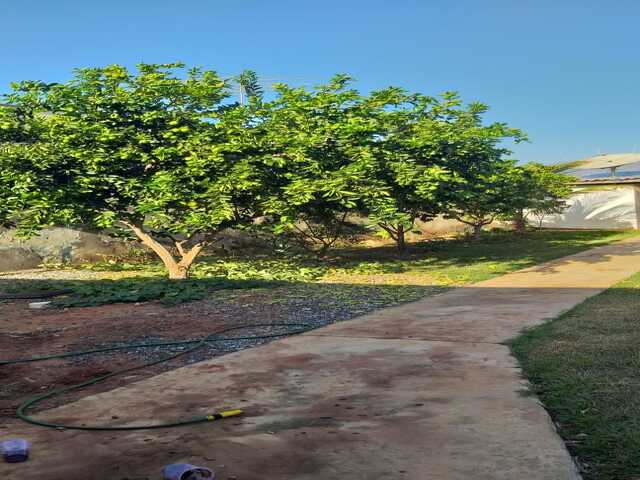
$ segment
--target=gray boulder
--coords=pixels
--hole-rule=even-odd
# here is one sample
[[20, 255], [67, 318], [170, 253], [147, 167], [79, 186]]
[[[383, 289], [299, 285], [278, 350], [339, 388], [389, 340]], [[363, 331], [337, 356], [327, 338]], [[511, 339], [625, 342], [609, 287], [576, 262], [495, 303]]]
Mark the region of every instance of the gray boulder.
[[28, 249], [20, 247], [0, 247], [0, 272], [5, 271], [23, 270], [35, 268], [42, 263], [43, 259], [39, 255]]

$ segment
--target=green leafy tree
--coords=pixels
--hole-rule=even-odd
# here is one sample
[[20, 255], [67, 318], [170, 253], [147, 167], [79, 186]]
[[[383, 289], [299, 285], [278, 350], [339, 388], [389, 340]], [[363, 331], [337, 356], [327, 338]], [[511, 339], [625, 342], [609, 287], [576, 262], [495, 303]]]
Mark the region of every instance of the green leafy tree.
[[427, 221], [440, 214], [459, 219], [479, 230], [489, 221], [494, 212], [480, 215], [480, 210], [487, 211], [495, 202], [495, 198], [487, 198], [486, 204], [481, 208], [482, 201], [478, 196], [487, 194], [486, 186], [498, 180], [491, 176], [495, 165], [499, 164], [506, 151], [497, 145], [505, 139], [524, 140], [522, 132], [499, 123], [484, 126], [481, 119], [487, 108], [481, 103], [464, 104], [455, 92], [446, 92], [437, 98], [418, 94], [408, 95], [397, 88], [373, 93], [370, 100], [383, 104], [375, 116], [381, 127], [372, 151], [376, 162], [372, 172], [380, 186], [379, 191], [385, 193], [366, 209], [373, 221], [393, 238], [401, 251], [405, 248], [405, 233], [412, 228], [416, 219]]
[[434, 195], [440, 200], [442, 213], [445, 218], [452, 218], [471, 226], [473, 238], [478, 239], [484, 226], [488, 225], [497, 217], [508, 211], [514, 188], [512, 180], [514, 162], [503, 158], [511, 152], [504, 145], [505, 141], [521, 142], [527, 140], [524, 133], [503, 123], [484, 124], [483, 117], [488, 109], [487, 105], [477, 102], [464, 106], [456, 94], [447, 94], [446, 100], [449, 106], [442, 117], [432, 123], [431, 130], [426, 131], [434, 140], [427, 140], [426, 145], [433, 147], [444, 161], [444, 167], [450, 174], [449, 182], [442, 183]]
[[472, 237], [475, 241], [480, 238], [483, 227], [490, 224], [497, 218], [512, 210], [510, 202], [514, 196], [514, 184], [512, 180], [514, 175], [513, 162], [503, 161], [492, 163], [483, 170], [472, 176], [456, 178], [455, 193], [450, 195], [445, 217], [455, 219], [471, 227]]
[[507, 218], [512, 219], [514, 224], [514, 230], [519, 233], [524, 233], [528, 216], [533, 215], [541, 222], [546, 215], [562, 212], [566, 207], [566, 198], [571, 194], [574, 178], [558, 173], [556, 167], [534, 163], [530, 163], [519, 167], [519, 174], [513, 179], [514, 191], [510, 204], [512, 209]]
[[46, 197], [49, 193], [56, 194], [43, 189], [35, 188], [37, 182], [34, 173], [27, 171], [23, 164], [23, 151], [29, 151], [34, 155], [42, 155], [42, 149], [37, 144], [37, 138], [42, 133], [41, 122], [44, 114], [41, 110], [42, 93], [52, 86], [39, 82], [25, 82], [14, 87], [22, 92], [22, 102], [18, 105], [0, 104], [0, 227], [14, 228], [20, 225], [23, 234], [38, 228], [38, 220], [48, 208]]
[[451, 174], [441, 153], [442, 134], [437, 127], [444, 122], [451, 121], [457, 113], [458, 105], [453, 95], [446, 94], [440, 98], [408, 93], [394, 87], [374, 92], [366, 99], [371, 108], [370, 114], [377, 127], [375, 140], [371, 145], [371, 164], [369, 171], [375, 183], [377, 195], [364, 202], [364, 210], [373, 224], [388, 234], [396, 243], [397, 248], [402, 251], [406, 248], [405, 234], [412, 229], [417, 219], [428, 221], [441, 212], [441, 202], [438, 195], [450, 181]]
[[347, 219], [348, 214], [356, 209], [361, 200], [375, 194], [376, 186], [371, 177], [367, 163], [360, 160], [369, 153], [369, 146], [375, 134], [375, 127], [363, 108], [362, 98], [357, 91], [349, 88], [350, 77], [338, 75], [328, 83], [311, 90], [291, 87], [283, 84], [275, 85], [276, 99], [263, 104], [257, 111], [255, 122], [257, 134], [252, 141], [265, 160], [273, 162], [273, 169], [279, 173], [267, 183], [276, 187], [277, 193], [272, 194], [268, 210], [273, 220], [276, 233], [292, 235], [307, 248], [312, 248], [322, 255], [341, 238], [353, 231], [353, 226]]
[[278, 216], [277, 230], [295, 232], [305, 242], [318, 245], [322, 253], [348, 230], [347, 215], [353, 210], [367, 215], [372, 223], [388, 233], [402, 251], [405, 247], [405, 233], [412, 228], [416, 219], [428, 220], [441, 213], [449, 213], [470, 222], [469, 216], [460, 213], [461, 198], [450, 191], [464, 185], [469, 191], [480, 171], [485, 173], [484, 179], [506, 151], [496, 145], [507, 138], [524, 139], [522, 132], [502, 124], [482, 125], [482, 116], [487, 107], [477, 103], [465, 105], [455, 93], [446, 93], [437, 98], [408, 93], [392, 87], [363, 96], [349, 87], [350, 77], [337, 75], [332, 82], [313, 91], [281, 85], [276, 86], [277, 98], [261, 106], [258, 124], [263, 130], [259, 148], [267, 155], [279, 159], [278, 167], [284, 171], [279, 177], [286, 180], [271, 211]]
[[246, 70], [236, 80], [250, 100], [246, 105], [229, 102], [229, 84], [210, 71], [185, 70], [182, 64], [140, 65], [137, 74], [119, 66], [78, 70], [71, 81], [60, 85], [26, 81], [15, 85], [0, 109], [0, 143], [5, 147], [0, 154], [0, 222], [16, 226], [24, 235], [31, 235], [44, 225], [60, 223], [128, 230], [160, 257], [172, 278], [184, 278], [199, 253], [226, 227], [253, 227], [258, 216], [277, 233], [292, 234], [322, 254], [350, 231], [349, 214], [356, 211], [368, 215], [372, 223], [387, 232], [403, 250], [406, 233], [418, 218], [428, 220], [441, 213], [472, 225], [476, 234], [495, 216], [512, 212], [517, 169], [502, 157], [509, 151], [499, 146], [504, 139], [523, 140], [524, 134], [503, 124], [483, 125], [482, 118], [487, 106], [476, 103], [465, 106], [454, 92], [431, 98], [392, 87], [363, 96], [350, 87], [350, 78], [342, 74], [311, 90], [276, 84], [276, 99], [264, 103], [256, 74]]
[[15, 125], [24, 125], [24, 115], [33, 125], [28, 129], [27, 142], [15, 143], [0, 155], [2, 167], [2, 196], [11, 198], [3, 213], [27, 236], [45, 225], [60, 222], [129, 231], [159, 256], [173, 279], [185, 278], [193, 262], [206, 245], [215, 240], [215, 234], [227, 227], [247, 225], [258, 215], [262, 169], [255, 164], [256, 157], [242, 153], [246, 143], [243, 138], [248, 112], [245, 108], [224, 108], [229, 93], [226, 83], [212, 71], [186, 70], [182, 64], [151, 65], [142, 63], [135, 74], [118, 65], [77, 70], [72, 80], [59, 86], [27, 81], [13, 85], [13, 92], [5, 97], [0, 141], [6, 145], [15, 139]]
[[12, 213], [16, 207], [15, 204], [16, 199], [11, 189], [10, 177], [8, 174], [8, 163], [5, 158], [11, 155], [10, 151], [18, 140], [22, 133], [16, 116], [7, 105], [0, 105], [0, 139], [4, 139], [0, 143], [0, 227], [10, 227], [14, 226], [12, 219]]
[[472, 227], [474, 238], [478, 238], [483, 227], [497, 218], [513, 221], [515, 231], [522, 234], [525, 230], [527, 217], [531, 214], [536, 216], [560, 212], [565, 206], [565, 199], [571, 192], [571, 177], [555, 173], [553, 167], [532, 163], [519, 166], [512, 161], [502, 160], [490, 164], [490, 168], [480, 174], [459, 190], [459, 194], [448, 215]]

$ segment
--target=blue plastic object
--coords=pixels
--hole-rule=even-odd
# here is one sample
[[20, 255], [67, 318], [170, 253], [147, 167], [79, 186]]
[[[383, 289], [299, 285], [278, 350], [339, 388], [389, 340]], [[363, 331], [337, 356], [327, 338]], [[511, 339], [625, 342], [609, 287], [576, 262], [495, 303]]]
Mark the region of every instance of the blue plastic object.
[[9, 463], [14, 463], [23, 462], [27, 460], [29, 456], [30, 443], [26, 440], [22, 439], [12, 439], [1, 442], [0, 446], [5, 461]]
[[201, 467], [189, 464], [174, 464], [165, 466], [162, 470], [164, 480], [215, 480], [215, 475], [212, 471], [205, 467]]

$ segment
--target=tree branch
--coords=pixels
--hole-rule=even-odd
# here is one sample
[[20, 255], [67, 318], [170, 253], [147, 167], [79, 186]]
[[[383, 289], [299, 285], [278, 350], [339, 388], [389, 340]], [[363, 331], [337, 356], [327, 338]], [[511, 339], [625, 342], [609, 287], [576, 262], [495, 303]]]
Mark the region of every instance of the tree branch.
[[397, 230], [396, 230], [390, 225], [383, 223], [378, 223], [379, 228], [380, 227], [387, 232], [394, 241], [397, 241]]
[[191, 265], [195, 259], [204, 248], [205, 245], [202, 241], [201, 243], [197, 243], [189, 250], [183, 253], [181, 260], [177, 263], [182, 267], [188, 269]]
[[176, 241], [174, 238], [174, 243], [178, 252], [182, 258], [183, 257], [185, 256], [185, 251], [183, 247], [183, 244], [187, 242], [189, 240]]
[[173, 256], [164, 246], [157, 241], [140, 226], [126, 221], [121, 221], [121, 223], [130, 228], [141, 241], [145, 245], [151, 249], [158, 255], [165, 265], [169, 266], [177, 264]]

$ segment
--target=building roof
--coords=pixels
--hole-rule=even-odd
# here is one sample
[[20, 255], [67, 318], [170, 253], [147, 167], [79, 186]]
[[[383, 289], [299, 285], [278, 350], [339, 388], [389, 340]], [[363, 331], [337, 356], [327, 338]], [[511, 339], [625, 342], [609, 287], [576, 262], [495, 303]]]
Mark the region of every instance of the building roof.
[[595, 178], [587, 179], [577, 179], [574, 183], [574, 185], [604, 185], [627, 184], [640, 184], [640, 176], [622, 176], [618, 177]]
[[613, 168], [635, 163], [640, 163], [640, 153], [622, 153], [620, 154], [604, 154], [591, 157], [575, 162], [575, 165], [570, 168], [570, 170], [581, 170], [594, 169]]

